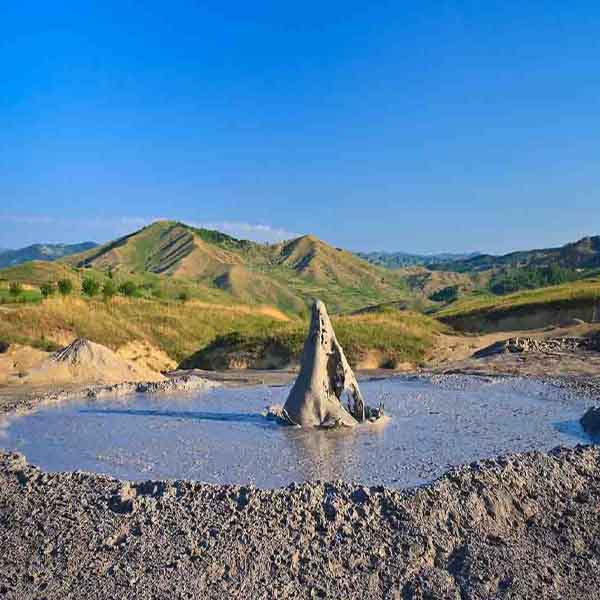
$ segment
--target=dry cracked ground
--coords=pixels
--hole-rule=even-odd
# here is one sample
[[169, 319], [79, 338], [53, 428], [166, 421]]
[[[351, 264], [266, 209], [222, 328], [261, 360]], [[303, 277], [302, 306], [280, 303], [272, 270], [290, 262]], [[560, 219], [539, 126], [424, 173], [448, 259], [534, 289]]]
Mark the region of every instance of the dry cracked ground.
[[7, 598], [446, 598], [533, 598], [590, 599], [600, 597], [600, 449], [581, 447], [546, 454], [532, 453], [478, 463], [451, 472], [433, 485], [410, 491], [361, 487], [343, 483], [308, 483], [271, 491], [232, 486], [212, 486], [190, 482], [129, 484], [101, 476], [81, 473], [47, 474], [28, 464], [21, 455], [0, 453], [0, 594]]

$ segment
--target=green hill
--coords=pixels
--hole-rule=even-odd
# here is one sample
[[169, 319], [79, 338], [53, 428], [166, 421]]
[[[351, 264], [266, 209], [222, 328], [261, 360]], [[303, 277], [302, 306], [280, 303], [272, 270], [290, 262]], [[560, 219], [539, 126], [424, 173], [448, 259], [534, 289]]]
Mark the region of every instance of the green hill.
[[68, 257], [62, 261], [74, 267], [113, 273], [120, 277], [132, 275], [152, 275], [187, 281], [206, 288], [222, 290], [237, 300], [249, 303], [273, 304], [289, 312], [303, 312], [314, 296], [323, 299], [334, 313], [357, 309], [373, 303], [406, 299], [408, 291], [404, 278], [399, 274], [370, 264], [349, 252], [335, 248], [312, 236], [305, 236], [286, 242], [268, 245], [237, 239], [216, 231], [195, 228], [175, 221], [159, 221], [129, 235], [86, 252]]
[[561, 285], [523, 291], [503, 296], [494, 296], [490, 294], [473, 294], [464, 297], [435, 313], [436, 318], [460, 331], [475, 332], [487, 332], [542, 328], [560, 325], [573, 319], [581, 319], [587, 322], [594, 322], [600, 320], [600, 278], [589, 278]]

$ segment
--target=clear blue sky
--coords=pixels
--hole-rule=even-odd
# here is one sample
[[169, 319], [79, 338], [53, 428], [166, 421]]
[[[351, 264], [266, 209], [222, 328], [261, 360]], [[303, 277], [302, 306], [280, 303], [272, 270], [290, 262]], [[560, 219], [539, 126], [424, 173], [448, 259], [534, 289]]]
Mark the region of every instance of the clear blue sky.
[[562, 243], [600, 231], [600, 9], [598, 2], [447, 1], [305, 2], [164, 1], [16, 2], [3, 2], [0, 24], [0, 247], [14, 247], [37, 241], [104, 241], [156, 218], [171, 218], [217, 227], [245, 237], [268, 240], [309, 231], [334, 244], [357, 250], [453, 251], [476, 250], [500, 252]]

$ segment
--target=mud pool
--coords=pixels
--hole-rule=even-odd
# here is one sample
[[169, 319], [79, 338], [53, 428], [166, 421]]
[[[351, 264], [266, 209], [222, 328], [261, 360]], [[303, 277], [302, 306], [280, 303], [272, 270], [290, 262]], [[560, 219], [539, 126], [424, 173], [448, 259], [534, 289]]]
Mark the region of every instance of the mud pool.
[[29, 461], [48, 471], [85, 470], [127, 479], [191, 479], [212, 483], [252, 484], [265, 488], [284, 486], [294, 481], [342, 479], [366, 484], [405, 487], [430, 482], [452, 466], [514, 452], [550, 449], [559, 445], [569, 446], [590, 441], [577, 421], [591, 401], [536, 382], [518, 379], [495, 380], [454, 376], [435, 379], [397, 378], [360, 382], [367, 403], [376, 404], [382, 399], [390, 421], [384, 426], [360, 426], [354, 430], [322, 431], [285, 427], [265, 419], [261, 414], [267, 404], [284, 403], [290, 387], [219, 388], [200, 395], [175, 397], [141, 395], [97, 401], [71, 402], [9, 420], [0, 431], [0, 447], [24, 453]]

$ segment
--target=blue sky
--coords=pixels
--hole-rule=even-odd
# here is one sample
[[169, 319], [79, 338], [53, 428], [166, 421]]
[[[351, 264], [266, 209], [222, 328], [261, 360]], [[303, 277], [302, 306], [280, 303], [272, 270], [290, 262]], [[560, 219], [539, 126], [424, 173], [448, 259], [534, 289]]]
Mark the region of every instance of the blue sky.
[[268, 241], [310, 232], [334, 244], [356, 250], [454, 251], [475, 250], [498, 252], [564, 243], [600, 231], [600, 10], [598, 2], [336, 2], [137, 2], [104, 0], [100, 2], [8, 2], [3, 5], [0, 26], [0, 247], [15, 247], [38, 241], [108, 240], [157, 218], [171, 218], [219, 228], [235, 235]]

